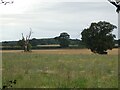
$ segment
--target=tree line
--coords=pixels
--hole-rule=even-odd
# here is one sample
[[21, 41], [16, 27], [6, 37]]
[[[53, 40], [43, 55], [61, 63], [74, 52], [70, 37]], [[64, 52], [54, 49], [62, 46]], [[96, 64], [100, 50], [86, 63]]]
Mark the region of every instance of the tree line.
[[[50, 48], [51, 48], [49, 45], [54, 45], [55, 48], [63, 48], [58, 44], [60, 44], [59, 41], [54, 38], [46, 38], [42, 39], [32, 38], [34, 39], [30, 39], [29, 41], [32, 47], [30, 48], [35, 49]], [[11, 48], [16, 49], [24, 49], [20, 47], [22, 47], [21, 40], [17, 41], [6, 41], [2, 42], [3, 49], [13, 49]], [[69, 39], [69, 47], [73, 48], [71, 47], [76, 48], [74, 47], [79, 48], [85, 48], [85, 46], [83, 42], [81, 40], [77, 39]], [[45, 44], [47, 46], [48, 45], [48, 47], [44, 47]], [[59, 45], [60, 46], [55, 46], [55, 45]], [[40, 47], [41, 46], [43, 47]]]
[[[12, 43], [6, 42], [2, 42], [3, 46], [14, 45], [19, 46], [25, 51], [29, 51], [32, 49], [30, 48], [35, 48], [35, 46], [37, 50], [39, 44], [40, 45], [55, 45], [59, 44], [60, 45], [59, 48], [70, 48], [70, 46], [75, 46], [85, 48], [91, 49], [90, 50], [95, 53], [101, 54], [108, 53], [106, 52], [108, 49], [112, 50], [112, 48], [116, 47], [120, 44], [119, 43], [120, 40], [115, 40], [115, 36], [116, 37], [112, 32], [115, 28], [117, 28], [116, 26], [108, 22], [104, 21], [98, 21], [100, 22], [95, 23], [97, 22], [90, 23], [92, 24], [87, 28], [86, 28], [81, 32], [81, 36], [82, 36], [81, 40], [75, 39], [70, 39], [70, 35], [66, 32], [64, 32], [60, 33], [60, 35], [56, 37], [47, 39], [40, 39], [32, 38], [34, 39], [29, 39], [31, 35], [31, 31], [30, 33], [27, 37], [26, 35], [26, 39], [24, 38], [22, 34], [22, 39], [16, 42], [14, 40]], [[58, 48], [58, 47], [59, 46], [55, 47]]]

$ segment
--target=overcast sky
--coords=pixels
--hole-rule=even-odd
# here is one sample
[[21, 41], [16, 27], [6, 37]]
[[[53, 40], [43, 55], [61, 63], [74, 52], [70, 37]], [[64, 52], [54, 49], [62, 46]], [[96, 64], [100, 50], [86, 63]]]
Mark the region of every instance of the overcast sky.
[[[25, 33], [23, 34], [26, 35], [28, 34], [30, 30], [29, 28], [32, 28], [33, 33], [32, 34], [32, 38], [53, 38], [57, 36], [62, 32], [66, 32], [71, 35], [70, 36], [70, 37], [75, 39], [79, 39], [81, 38], [81, 34], [80, 34], [85, 28], [89, 27], [92, 22], [106, 21], [117, 26], [118, 22], [118, 16], [116, 12], [115, 11], [115, 7], [110, 4], [107, 0], [84, 0], [84, 3], [83, 0], [75, 0], [73, 3], [73, 0], [48, 0], [23, 0], [14, 0], [14, 2], [15, 3], [6, 5], [0, 4], [0, 41], [17, 40], [21, 39], [21, 33]], [[116, 29], [112, 32], [118, 37], [118, 30]]]

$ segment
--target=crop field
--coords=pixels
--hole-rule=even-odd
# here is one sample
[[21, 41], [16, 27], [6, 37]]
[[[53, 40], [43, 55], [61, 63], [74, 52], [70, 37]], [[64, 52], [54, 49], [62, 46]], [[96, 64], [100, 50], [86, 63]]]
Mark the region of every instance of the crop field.
[[32, 50], [34, 51], [27, 53], [22, 52], [24, 51], [16, 50], [6, 51], [2, 51], [2, 84], [5, 85], [10, 80], [17, 80], [15, 85], [14, 83], [13, 88], [117, 88], [118, 86], [118, 49], [113, 49], [112, 51], [108, 51], [108, 55], [103, 55], [93, 54], [90, 50], [86, 49], [56, 49], [54, 50]]

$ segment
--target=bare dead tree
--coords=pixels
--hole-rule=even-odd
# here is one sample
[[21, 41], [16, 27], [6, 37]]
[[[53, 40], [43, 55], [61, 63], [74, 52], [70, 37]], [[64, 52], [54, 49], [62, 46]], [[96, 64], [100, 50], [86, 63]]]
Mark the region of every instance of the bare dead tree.
[[29, 42], [32, 32], [32, 31], [31, 27], [30, 29], [29, 36], [28, 34], [25, 38], [22, 32], [22, 39], [24, 50], [24, 52], [28, 52], [31, 51], [31, 44]]

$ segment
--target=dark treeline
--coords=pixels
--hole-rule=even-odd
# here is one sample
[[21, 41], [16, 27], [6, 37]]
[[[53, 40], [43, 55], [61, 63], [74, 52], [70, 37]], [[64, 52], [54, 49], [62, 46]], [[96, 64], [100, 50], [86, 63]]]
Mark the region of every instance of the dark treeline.
[[[59, 41], [53, 38], [40, 39], [32, 38], [34, 39], [30, 39], [30, 44], [32, 45], [32, 49], [53, 49], [62, 48], [58, 45], [60, 44]], [[21, 47], [19, 45], [19, 41], [6, 41], [2, 42], [2, 48], [0, 49], [7, 50], [13, 50], [11, 49], [17, 50], [21, 50]], [[70, 40], [69, 39], [70, 43], [68, 48], [85, 48], [85, 46], [83, 42], [81, 40], [77, 39], [71, 39]]]
[[[59, 44], [59, 42], [53, 38], [42, 39], [38, 39], [34, 38], [29, 40], [31, 41], [30, 42], [32, 46], [43, 45], [52, 45]], [[18, 46], [19, 44], [18, 45], [19, 41], [4, 41], [3, 43], [2, 41], [2, 46], [12, 46], [10, 47], [14, 46]], [[70, 44], [73, 45], [79, 44], [81, 41], [82, 40], [76, 39], [70, 39]]]
[[[30, 44], [32, 45], [32, 49], [56, 49], [61, 48], [59, 45], [59, 41], [53, 38], [42, 39], [38, 39], [35, 38], [31, 39], [30, 40]], [[5, 42], [0, 42], [2, 43], [2, 47], [0, 47], [0, 49], [7, 50], [21, 50], [21, 47], [19, 45], [19, 41], [3, 41]], [[70, 39], [70, 43], [68, 48], [86, 48], [85, 44], [80, 40], [78, 39]], [[120, 38], [119, 40], [115, 40], [115, 44], [114, 48], [117, 48], [119, 43], [120, 46]]]

